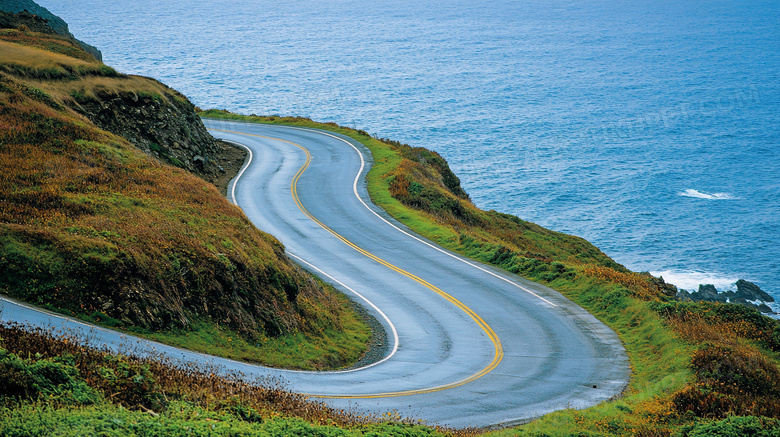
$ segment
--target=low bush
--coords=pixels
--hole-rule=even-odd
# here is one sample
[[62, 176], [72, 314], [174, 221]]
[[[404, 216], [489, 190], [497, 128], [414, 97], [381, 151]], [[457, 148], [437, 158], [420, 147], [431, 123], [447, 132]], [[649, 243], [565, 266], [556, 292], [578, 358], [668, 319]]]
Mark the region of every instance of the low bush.
[[0, 388], [0, 398], [6, 401], [10, 399], [21, 400], [36, 400], [41, 399], [63, 405], [82, 405], [93, 404], [99, 400], [98, 392], [88, 385], [81, 379], [77, 368], [68, 364], [68, 356], [55, 359], [24, 360], [4, 349], [0, 349], [0, 381], [4, 381]]
[[466, 436], [475, 434], [475, 430], [454, 430], [429, 428], [393, 413], [369, 415], [329, 407], [323, 403], [285, 390], [277, 379], [246, 381], [238, 375], [219, 376], [216, 368], [180, 367], [160, 358], [115, 354], [88, 346], [80, 338], [62, 334], [56, 336], [39, 328], [0, 324], [0, 405], [0, 436], [95, 435], [127, 435], [150, 436], [164, 435], [243, 436], [441, 436], [445, 435]]
[[734, 416], [719, 421], [685, 426], [674, 435], [677, 437], [776, 437], [780, 436], [780, 424], [777, 420], [761, 417], [750, 416], [744, 417], [738, 417]]

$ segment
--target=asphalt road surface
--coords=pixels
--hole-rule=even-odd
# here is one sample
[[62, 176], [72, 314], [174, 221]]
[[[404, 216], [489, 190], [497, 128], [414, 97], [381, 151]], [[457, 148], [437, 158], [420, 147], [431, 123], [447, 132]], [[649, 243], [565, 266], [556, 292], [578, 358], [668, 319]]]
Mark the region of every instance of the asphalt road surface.
[[239, 205], [257, 227], [279, 238], [292, 258], [366, 307], [387, 330], [389, 344], [383, 359], [366, 367], [342, 372], [307, 372], [278, 370], [206, 356], [136, 339], [38, 310], [8, 300], [0, 301], [3, 319], [84, 331], [92, 343], [140, 353], [150, 349], [184, 362], [204, 363], [251, 376], [282, 378], [290, 389], [315, 396], [335, 407], [378, 413], [395, 410], [399, 415], [419, 418], [427, 423], [455, 427], [506, 425], [520, 423], [558, 409], [589, 407], [617, 395], [625, 388], [630, 374], [628, 359], [616, 334], [581, 308], [553, 290], [492, 267], [468, 260], [442, 249], [410, 231], [370, 202], [363, 179], [370, 165], [371, 153], [356, 141], [332, 133], [300, 128], [204, 120], [214, 136], [248, 147], [251, 158], [228, 189], [228, 197]]

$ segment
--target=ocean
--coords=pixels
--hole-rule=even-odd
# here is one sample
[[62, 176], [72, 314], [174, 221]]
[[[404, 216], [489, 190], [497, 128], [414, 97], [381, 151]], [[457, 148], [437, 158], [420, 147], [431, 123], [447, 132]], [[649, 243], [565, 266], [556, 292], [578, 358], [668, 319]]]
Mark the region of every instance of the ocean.
[[249, 0], [156, 1], [40, 0], [40, 4], [67, 21], [75, 36], [101, 49], [106, 63], [123, 72], [151, 76], [183, 92], [200, 108], [221, 108], [241, 113], [297, 115], [363, 129], [375, 135], [437, 150], [447, 159], [478, 207], [514, 214], [552, 229], [584, 237], [631, 270], [651, 272], [684, 289], [695, 289], [702, 282], [727, 290], [739, 277], [752, 281], [780, 300], [780, 29], [779, 1], [665, 0], [655, 1], [515, 0], [271, 1]]

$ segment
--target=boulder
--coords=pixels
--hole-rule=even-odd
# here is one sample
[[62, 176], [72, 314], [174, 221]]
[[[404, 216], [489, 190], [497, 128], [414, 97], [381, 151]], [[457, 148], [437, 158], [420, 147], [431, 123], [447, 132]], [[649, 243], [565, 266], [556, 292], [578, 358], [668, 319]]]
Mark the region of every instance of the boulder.
[[700, 284], [697, 292], [691, 294], [691, 298], [696, 301], [721, 301], [719, 294], [717, 290], [713, 285], [709, 284]]
[[755, 284], [742, 279], [741, 279], [736, 282], [737, 290], [735, 294], [739, 297], [752, 301], [759, 300], [766, 302], [775, 302], [774, 298], [762, 290], [761, 290], [759, 286]]

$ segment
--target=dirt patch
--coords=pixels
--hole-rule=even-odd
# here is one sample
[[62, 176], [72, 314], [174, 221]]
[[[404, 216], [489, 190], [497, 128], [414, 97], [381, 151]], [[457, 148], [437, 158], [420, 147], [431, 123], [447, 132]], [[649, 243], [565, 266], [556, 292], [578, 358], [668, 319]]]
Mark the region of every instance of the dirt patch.
[[208, 179], [213, 184], [218, 188], [223, 195], [227, 196], [227, 188], [231, 180], [236, 177], [244, 163], [247, 156], [247, 150], [229, 143], [217, 140], [217, 144], [219, 148], [217, 154], [216, 162], [220, 169], [220, 173]]

